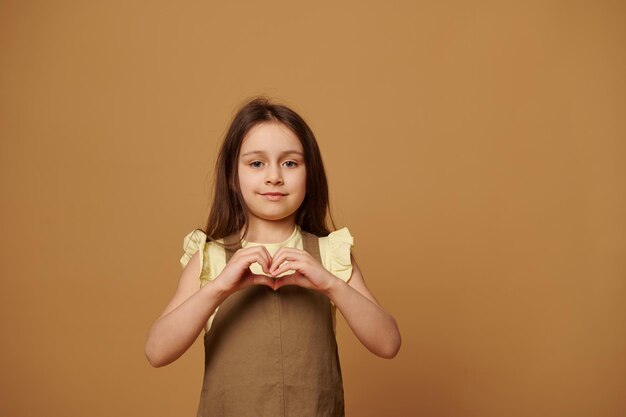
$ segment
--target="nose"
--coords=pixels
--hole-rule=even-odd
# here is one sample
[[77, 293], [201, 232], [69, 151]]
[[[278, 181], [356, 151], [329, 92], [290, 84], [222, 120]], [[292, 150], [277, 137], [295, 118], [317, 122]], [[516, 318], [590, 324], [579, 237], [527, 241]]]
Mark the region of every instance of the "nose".
[[283, 184], [283, 180], [281, 171], [279, 167], [273, 166], [266, 171], [267, 173], [266, 180], [265, 178], [265, 183], [269, 185], [269, 184], [278, 185]]

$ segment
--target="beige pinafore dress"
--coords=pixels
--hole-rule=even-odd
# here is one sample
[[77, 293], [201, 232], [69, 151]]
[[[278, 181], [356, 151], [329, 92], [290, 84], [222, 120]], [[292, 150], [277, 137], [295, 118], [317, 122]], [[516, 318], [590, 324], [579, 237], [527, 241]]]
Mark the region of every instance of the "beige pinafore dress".
[[[255, 285], [234, 293], [221, 304], [204, 339], [205, 355], [205, 371], [197, 417], [341, 417], [345, 416], [342, 378], [333, 324], [332, 309], [329, 299], [320, 293], [293, 285], [283, 287], [275, 291], [264, 285]], [[321, 263], [317, 236], [302, 231], [303, 248]], [[226, 249], [226, 263], [235, 251]], [[232, 236], [225, 239], [227, 245], [237, 241]]]

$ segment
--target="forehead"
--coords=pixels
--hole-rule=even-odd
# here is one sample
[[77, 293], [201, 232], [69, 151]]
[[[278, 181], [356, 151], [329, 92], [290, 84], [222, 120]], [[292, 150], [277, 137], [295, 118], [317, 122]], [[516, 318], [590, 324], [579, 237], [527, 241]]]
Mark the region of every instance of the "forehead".
[[303, 152], [303, 148], [301, 143], [297, 136], [286, 126], [278, 122], [263, 122], [252, 127], [248, 132], [244, 138], [241, 145], [240, 154], [248, 152], [254, 152], [279, 153], [287, 151], [292, 151]]

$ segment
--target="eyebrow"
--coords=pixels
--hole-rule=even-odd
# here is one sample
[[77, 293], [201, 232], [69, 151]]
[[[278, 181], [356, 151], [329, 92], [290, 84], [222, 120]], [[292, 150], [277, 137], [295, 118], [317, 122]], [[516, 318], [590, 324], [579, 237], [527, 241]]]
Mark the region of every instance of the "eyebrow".
[[[303, 152], [302, 152], [295, 150], [288, 150], [280, 153], [281, 156], [291, 154], [295, 154], [299, 155], [303, 157], [304, 156]], [[265, 151], [257, 150], [255, 151], [251, 151], [243, 154], [239, 156], [243, 157], [258, 154], [265, 155], [266, 153]]]

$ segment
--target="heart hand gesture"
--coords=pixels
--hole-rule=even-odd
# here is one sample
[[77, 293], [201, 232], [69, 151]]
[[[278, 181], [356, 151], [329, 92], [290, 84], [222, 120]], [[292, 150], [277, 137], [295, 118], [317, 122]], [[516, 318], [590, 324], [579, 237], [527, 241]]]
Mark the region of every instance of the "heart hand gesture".
[[[221, 273], [216, 277], [215, 282], [219, 283], [228, 295], [253, 285], [265, 285], [275, 290], [287, 285], [294, 285], [328, 294], [333, 283], [338, 279], [326, 269], [306, 251], [293, 248], [281, 247], [272, 258], [264, 246], [256, 246], [237, 250]], [[250, 270], [250, 266], [255, 262], [259, 264], [266, 275], [256, 274]], [[295, 273], [276, 278], [281, 274], [287, 271], [293, 271]]]

